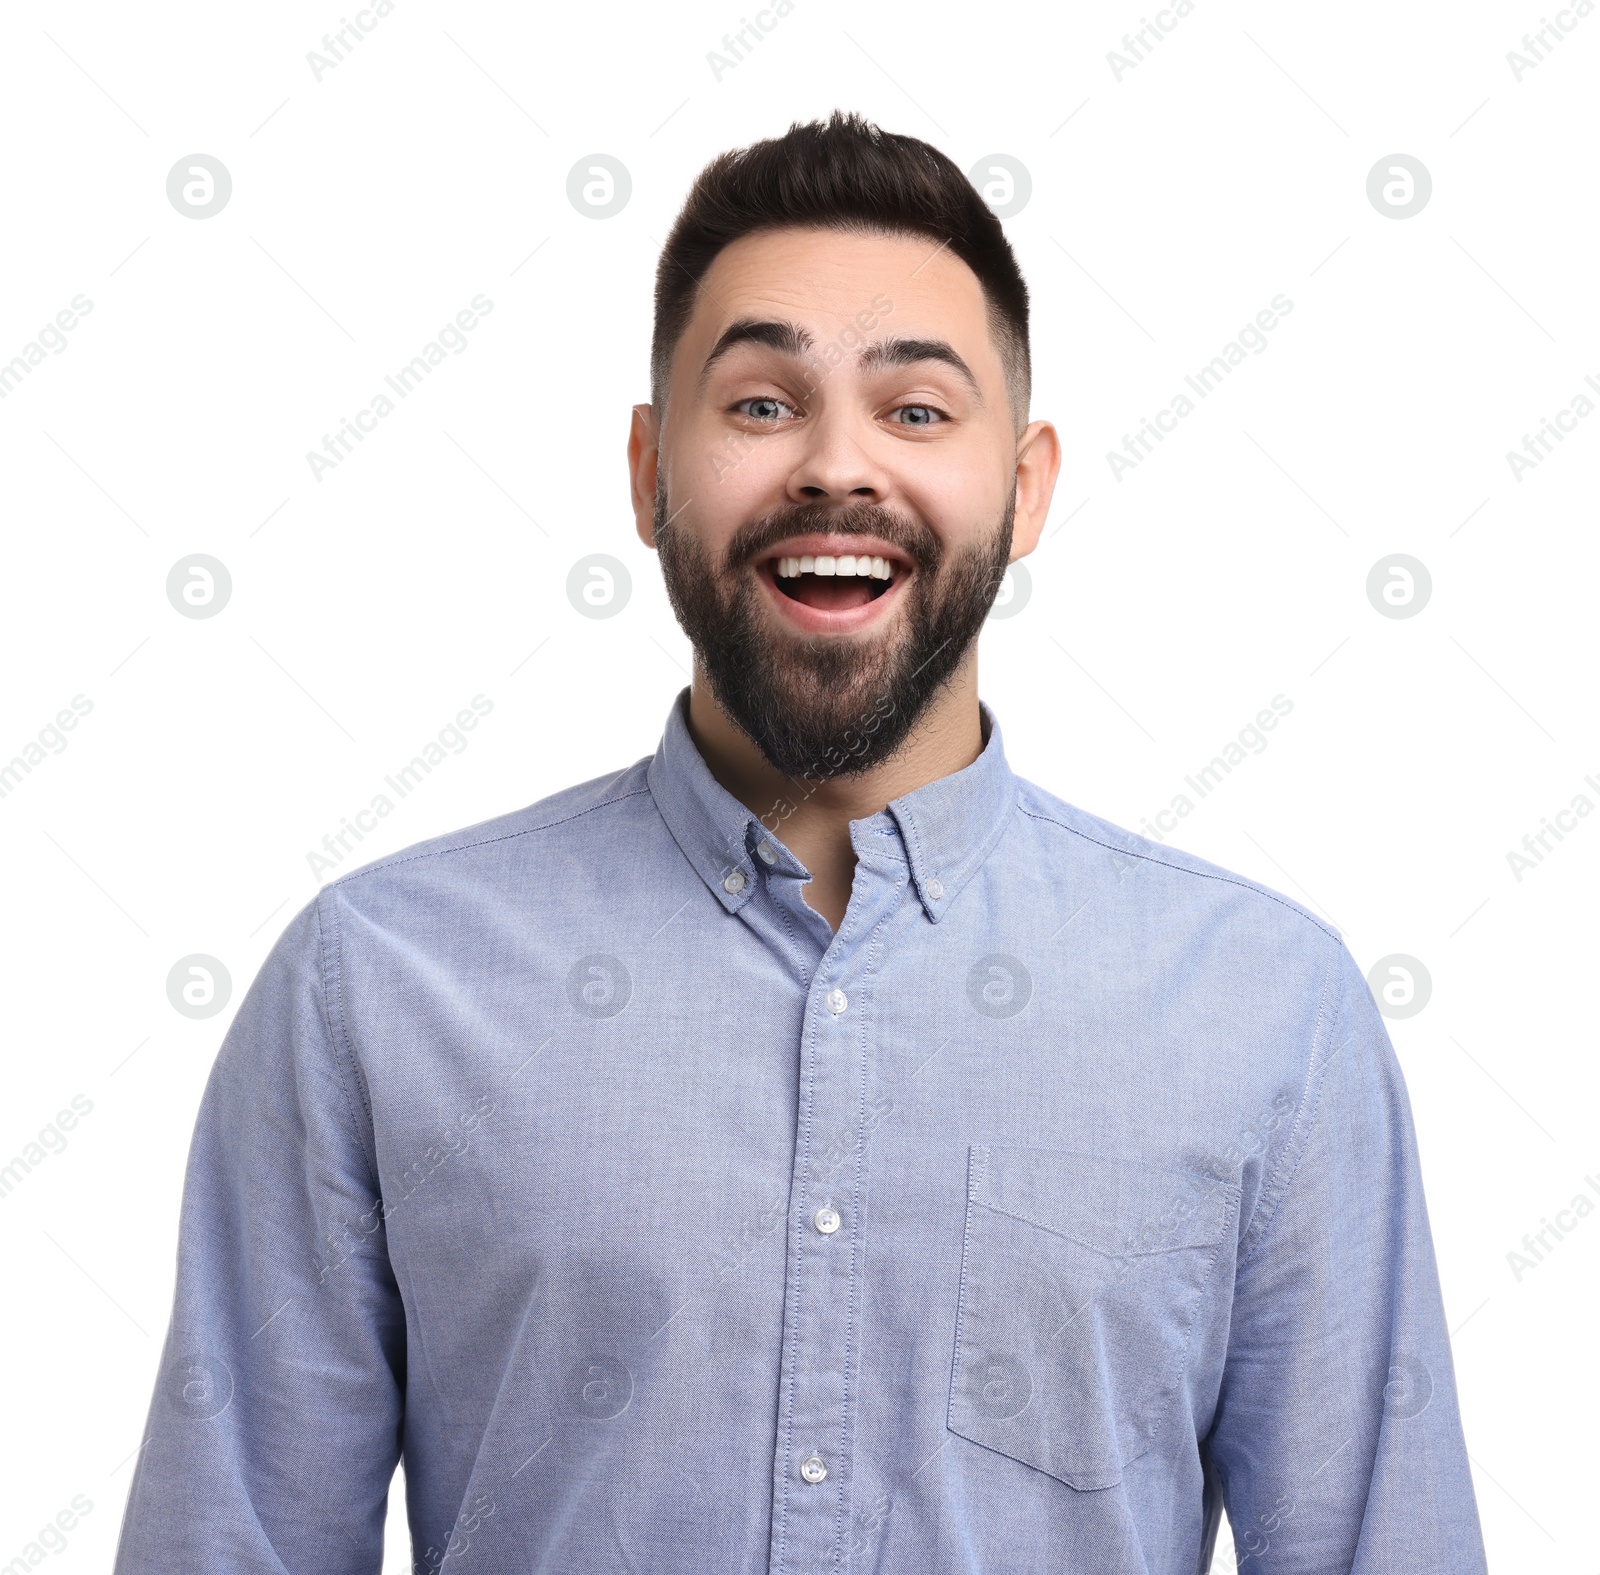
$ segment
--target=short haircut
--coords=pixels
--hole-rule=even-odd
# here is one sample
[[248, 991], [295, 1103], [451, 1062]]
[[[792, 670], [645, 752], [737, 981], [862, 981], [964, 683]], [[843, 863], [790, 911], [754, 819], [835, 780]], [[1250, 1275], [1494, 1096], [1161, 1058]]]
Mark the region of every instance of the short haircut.
[[883, 132], [858, 115], [835, 111], [826, 122], [793, 123], [786, 134], [718, 155], [699, 173], [664, 245], [657, 267], [651, 367], [651, 398], [658, 415], [665, 411], [671, 359], [694, 310], [699, 285], [718, 254], [732, 242], [755, 232], [796, 227], [821, 227], [850, 232], [917, 235], [945, 245], [973, 271], [984, 293], [990, 330], [1000, 353], [1015, 430], [1020, 432], [1027, 422], [1031, 380], [1028, 290], [1001, 224], [960, 168], [937, 148], [917, 138]]

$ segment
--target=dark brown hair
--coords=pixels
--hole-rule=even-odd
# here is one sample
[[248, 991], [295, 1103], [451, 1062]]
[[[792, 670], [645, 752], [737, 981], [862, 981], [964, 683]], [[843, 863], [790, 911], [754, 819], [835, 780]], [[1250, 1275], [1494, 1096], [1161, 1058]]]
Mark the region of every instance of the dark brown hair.
[[793, 123], [786, 134], [718, 155], [699, 174], [663, 248], [657, 267], [651, 367], [652, 400], [658, 413], [664, 412], [671, 358], [693, 312], [699, 284], [722, 248], [756, 231], [813, 225], [859, 233], [914, 234], [943, 243], [973, 271], [983, 288], [991, 330], [1000, 351], [1015, 428], [1020, 432], [1027, 418], [1031, 379], [1028, 290], [1000, 223], [962, 171], [942, 152], [918, 138], [882, 132], [858, 115], [835, 111], [826, 122]]

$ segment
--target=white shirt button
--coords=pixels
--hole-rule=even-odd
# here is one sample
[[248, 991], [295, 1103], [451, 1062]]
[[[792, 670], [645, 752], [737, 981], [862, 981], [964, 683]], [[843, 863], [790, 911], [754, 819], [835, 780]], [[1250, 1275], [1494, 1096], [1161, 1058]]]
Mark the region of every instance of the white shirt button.
[[814, 1217], [814, 1224], [817, 1231], [825, 1235], [829, 1235], [837, 1231], [841, 1222], [841, 1217], [837, 1211], [828, 1205], [816, 1210]]
[[844, 1012], [848, 1005], [848, 998], [843, 990], [836, 987], [828, 992], [825, 998], [825, 1005], [832, 1014], [838, 1015]]
[[944, 888], [940, 880], [934, 879], [927, 883], [927, 894], [930, 899], [936, 901], [940, 900], [944, 894]]
[[742, 871], [735, 870], [727, 876], [723, 883], [724, 890], [730, 894], [736, 894], [741, 891], [745, 883], [745, 877]]
[[822, 1482], [827, 1474], [827, 1467], [819, 1456], [812, 1454], [802, 1461], [800, 1468], [800, 1474], [807, 1483], [814, 1484]]
[[761, 842], [757, 849], [758, 856], [768, 865], [776, 864], [777, 854], [773, 847], [768, 842]]

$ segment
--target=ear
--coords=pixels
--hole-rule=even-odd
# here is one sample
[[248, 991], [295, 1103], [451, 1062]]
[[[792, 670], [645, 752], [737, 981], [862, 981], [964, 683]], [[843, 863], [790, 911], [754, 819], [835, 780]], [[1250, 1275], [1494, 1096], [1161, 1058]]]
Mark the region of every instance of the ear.
[[1030, 423], [1019, 438], [1016, 465], [1016, 495], [1011, 562], [1033, 552], [1037, 545], [1050, 507], [1062, 457], [1059, 437], [1053, 425], [1043, 420]]
[[659, 426], [652, 404], [634, 405], [627, 450], [632, 502], [638, 536], [648, 548], [655, 548], [655, 498], [659, 460]]

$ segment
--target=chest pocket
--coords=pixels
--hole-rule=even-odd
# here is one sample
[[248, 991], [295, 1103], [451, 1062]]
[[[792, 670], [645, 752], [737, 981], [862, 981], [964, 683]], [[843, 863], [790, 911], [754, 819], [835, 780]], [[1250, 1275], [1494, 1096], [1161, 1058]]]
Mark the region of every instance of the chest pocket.
[[968, 1203], [947, 1426], [954, 1432], [1088, 1491], [1114, 1486], [1127, 1465], [1151, 1447], [1164, 1427], [1174, 1425], [1190, 1338], [1214, 1277], [1223, 1242], [1232, 1236], [1240, 1189], [1210, 1178], [1086, 1153], [978, 1144], [969, 1149]]

